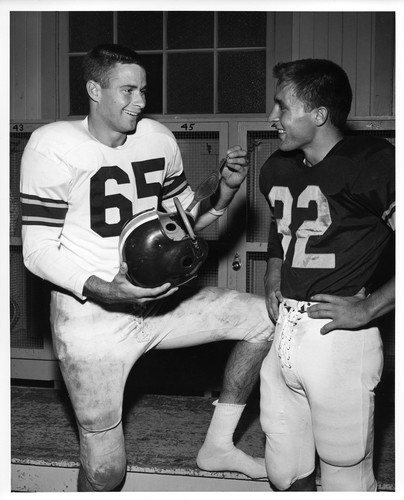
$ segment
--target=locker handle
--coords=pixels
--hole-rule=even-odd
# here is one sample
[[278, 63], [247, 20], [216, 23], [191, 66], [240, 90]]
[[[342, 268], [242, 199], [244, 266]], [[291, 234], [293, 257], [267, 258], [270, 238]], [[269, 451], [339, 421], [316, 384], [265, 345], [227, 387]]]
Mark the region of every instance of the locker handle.
[[241, 269], [242, 265], [241, 259], [239, 254], [237, 253], [235, 253], [232, 264], [232, 268], [234, 271], [238, 271]]

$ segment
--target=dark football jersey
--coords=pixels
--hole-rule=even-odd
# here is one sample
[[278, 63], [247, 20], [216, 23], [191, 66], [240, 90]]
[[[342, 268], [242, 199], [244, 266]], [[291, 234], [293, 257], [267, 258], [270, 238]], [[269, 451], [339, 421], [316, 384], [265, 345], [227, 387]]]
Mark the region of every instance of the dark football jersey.
[[395, 212], [395, 149], [389, 142], [381, 138], [366, 136], [346, 137], [335, 145], [323, 160], [314, 166], [306, 166], [302, 151], [289, 153], [275, 152], [264, 164], [260, 173], [260, 189], [269, 204], [271, 212], [271, 222], [268, 245], [268, 257], [278, 257], [283, 259], [281, 279], [281, 291], [283, 296], [299, 300], [309, 300], [316, 292], [345, 296], [353, 295], [368, 284], [394, 228]]

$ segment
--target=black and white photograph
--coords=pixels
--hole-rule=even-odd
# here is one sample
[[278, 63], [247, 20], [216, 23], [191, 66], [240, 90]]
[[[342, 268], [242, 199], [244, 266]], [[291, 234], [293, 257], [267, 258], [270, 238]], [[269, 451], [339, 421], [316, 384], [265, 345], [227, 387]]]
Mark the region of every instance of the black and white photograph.
[[396, 109], [401, 104], [399, 43], [402, 17], [396, 2], [195, 2], [72, 2], [0, 0], [2, 39], [6, 54], [2, 88], [6, 103], [2, 124], [2, 197], [5, 240], [2, 300], [3, 331], [1, 382], [3, 407], [0, 493], [124, 493], [185, 496], [272, 494], [282, 492], [400, 493], [400, 390], [400, 323], [396, 322], [396, 190], [401, 174], [396, 169], [396, 129]]

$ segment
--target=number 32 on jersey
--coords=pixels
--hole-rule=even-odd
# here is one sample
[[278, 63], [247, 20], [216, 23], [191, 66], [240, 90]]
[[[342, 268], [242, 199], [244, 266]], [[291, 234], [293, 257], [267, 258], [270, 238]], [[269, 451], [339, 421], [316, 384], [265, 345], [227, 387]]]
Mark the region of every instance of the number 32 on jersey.
[[[331, 269], [335, 268], [335, 253], [329, 253], [325, 254], [317, 253], [306, 253], [306, 248], [309, 238], [313, 236], [320, 236], [324, 234], [330, 226], [332, 222], [329, 206], [327, 199], [318, 186], [314, 185], [308, 185], [298, 197], [296, 204], [296, 208], [308, 208], [310, 202], [316, 203], [317, 207], [317, 218], [314, 220], [305, 220], [296, 231], [296, 240], [294, 252], [292, 260], [292, 267], [299, 268], [304, 268]], [[283, 206], [282, 218], [277, 219], [278, 232], [283, 235], [282, 245], [285, 256], [292, 239], [292, 234], [290, 228], [292, 221], [292, 209], [294, 200], [288, 187], [284, 186], [274, 186], [269, 193], [269, 198], [272, 206], [274, 206], [276, 201], [282, 202]]]

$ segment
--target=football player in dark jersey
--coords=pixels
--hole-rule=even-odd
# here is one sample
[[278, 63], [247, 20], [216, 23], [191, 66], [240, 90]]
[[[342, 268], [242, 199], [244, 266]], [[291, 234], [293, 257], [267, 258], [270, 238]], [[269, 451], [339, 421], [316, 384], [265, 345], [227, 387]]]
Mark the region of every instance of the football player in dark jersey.
[[268, 248], [268, 263], [265, 281], [267, 307], [270, 315], [277, 321], [274, 344], [261, 369], [261, 421], [267, 437], [266, 462], [269, 479], [278, 490], [315, 490], [315, 452], [319, 454], [322, 489], [330, 491], [375, 491], [377, 486], [372, 467], [373, 437], [374, 390], [380, 379], [383, 364], [382, 341], [373, 320], [392, 310], [395, 302], [394, 277], [369, 294], [369, 285], [384, 250], [393, 234], [395, 223], [395, 152], [391, 143], [378, 137], [360, 136], [344, 136], [344, 127], [351, 107], [352, 93], [348, 77], [342, 68], [329, 60], [308, 59], [276, 64], [273, 74], [277, 81], [274, 104], [269, 120], [279, 133], [279, 149], [263, 165], [260, 175], [260, 189], [268, 202], [271, 214]]

